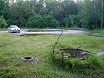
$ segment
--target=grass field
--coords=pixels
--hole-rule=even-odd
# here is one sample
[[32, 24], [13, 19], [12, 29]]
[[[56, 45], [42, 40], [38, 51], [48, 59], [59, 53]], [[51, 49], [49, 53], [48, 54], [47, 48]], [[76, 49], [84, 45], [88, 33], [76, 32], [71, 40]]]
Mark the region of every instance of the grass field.
[[[51, 62], [51, 58], [50, 54], [52, 53], [52, 46], [53, 46], [55, 41], [57, 40], [58, 36], [59, 35], [37, 35], [21, 36], [17, 36], [9, 34], [0, 34], [0, 78], [104, 78], [104, 59], [103, 55], [100, 59], [101, 59], [101, 63], [102, 67], [96, 66], [96, 68], [81, 68], [77, 70], [76, 69], [72, 70], [72, 68], [68, 68], [68, 69], [64, 67], [61, 67]], [[99, 38], [94, 36], [80, 35], [62, 35], [62, 36], [59, 41], [58, 46], [57, 44], [56, 49], [65, 48], [76, 48], [80, 46], [81, 46], [81, 49], [84, 49], [91, 52], [92, 54], [96, 54], [103, 45], [104, 47], [104, 38]], [[30, 56], [39, 60], [39, 63], [37, 64], [30, 64], [26, 63], [20, 59], [26, 56]]]
[[104, 30], [92, 30], [91, 32], [90, 30], [90, 35], [94, 36], [103, 37], [104, 37]]

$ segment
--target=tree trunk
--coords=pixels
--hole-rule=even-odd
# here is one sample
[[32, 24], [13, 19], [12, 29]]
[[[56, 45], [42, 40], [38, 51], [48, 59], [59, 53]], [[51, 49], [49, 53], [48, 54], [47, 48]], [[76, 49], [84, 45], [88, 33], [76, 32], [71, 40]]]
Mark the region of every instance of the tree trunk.
[[66, 19], [66, 28], [68, 28], [68, 16]]
[[102, 8], [101, 19], [101, 26], [100, 27], [102, 31], [103, 28], [103, 23], [104, 13], [104, 9], [103, 11], [104, 7], [104, 1], [102, 0]]

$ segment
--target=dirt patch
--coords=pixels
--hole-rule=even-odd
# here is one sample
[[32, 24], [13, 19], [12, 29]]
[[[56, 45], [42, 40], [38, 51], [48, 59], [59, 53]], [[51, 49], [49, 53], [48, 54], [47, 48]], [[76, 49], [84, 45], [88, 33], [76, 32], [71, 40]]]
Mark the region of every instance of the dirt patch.
[[78, 58], [80, 60], [84, 60], [90, 56], [91, 54], [91, 53], [85, 50], [79, 49], [67, 48], [65, 49], [61, 49], [54, 52], [55, 54], [55, 52], [63, 55], [64, 57], [67, 53], [69, 55], [66, 55], [70, 58]]
[[100, 56], [104, 55], [104, 45], [102, 48], [101, 46], [100, 52], [97, 53], [98, 56]]
[[6, 62], [2, 61], [0, 61], [0, 67], [7, 67], [8, 66]]
[[104, 52], [98, 52], [97, 55], [100, 56], [104, 55]]
[[21, 59], [23, 60], [23, 61], [29, 64], [38, 64], [39, 62], [39, 60], [35, 58], [29, 57], [25, 57]]

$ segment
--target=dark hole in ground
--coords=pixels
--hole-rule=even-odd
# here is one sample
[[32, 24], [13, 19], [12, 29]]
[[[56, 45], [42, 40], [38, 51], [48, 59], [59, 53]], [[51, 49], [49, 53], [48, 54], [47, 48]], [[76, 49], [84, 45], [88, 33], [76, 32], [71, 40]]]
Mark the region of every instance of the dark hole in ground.
[[38, 64], [39, 62], [39, 60], [35, 58], [29, 57], [25, 57], [21, 59], [23, 60], [23, 61], [29, 64]]
[[91, 55], [91, 53], [85, 50], [79, 49], [69, 48], [65, 48], [67, 49], [62, 49], [55, 51], [56, 53], [61, 54], [64, 56], [66, 54], [68, 54], [68, 57], [71, 58], [77, 58], [81, 60], [85, 60], [87, 58]]
[[29, 57], [24, 57], [23, 59], [31, 60], [33, 58]]

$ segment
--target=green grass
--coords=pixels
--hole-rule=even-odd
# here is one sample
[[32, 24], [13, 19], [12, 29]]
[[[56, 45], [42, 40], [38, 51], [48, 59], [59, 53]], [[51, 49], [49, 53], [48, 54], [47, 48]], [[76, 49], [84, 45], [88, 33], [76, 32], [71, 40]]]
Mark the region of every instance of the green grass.
[[0, 31], [8, 30], [6, 29], [8, 28], [3, 28], [1, 29], [0, 27]]
[[[52, 61], [50, 57], [51, 57], [50, 55], [52, 52], [52, 47], [58, 36], [59, 35], [41, 35], [23, 36], [17, 36], [9, 34], [0, 34], [0, 63], [1, 61], [6, 63], [6, 66], [4, 67], [1, 66], [0, 69], [0, 78], [104, 78], [104, 67], [102, 68], [98, 67], [94, 69], [86, 68], [88, 69], [81, 68], [77, 70], [75, 69], [72, 70], [72, 69], [66, 67], [62, 67], [58, 65], [51, 62]], [[102, 45], [103, 47], [104, 45], [104, 38], [98, 38], [93, 36], [79, 35], [62, 35], [62, 36], [59, 41], [59, 42], [56, 47], [56, 49], [65, 48], [76, 48], [80, 46], [81, 46], [81, 49], [84, 49], [91, 52], [92, 54], [96, 54], [96, 52], [98, 52]], [[38, 59], [39, 61], [39, 63], [34, 65], [28, 64], [22, 61], [21, 58], [25, 57], [26, 56], [30, 56]], [[102, 66], [104, 66], [104, 61], [101, 62]], [[104, 59], [103, 57], [100, 59]]]
[[85, 30], [85, 29], [77, 27], [71, 27], [69, 28], [64, 28], [62, 29], [69, 30]]
[[104, 29], [102, 30], [97, 30], [99, 29], [90, 31], [89, 35], [101, 37], [104, 37]]

